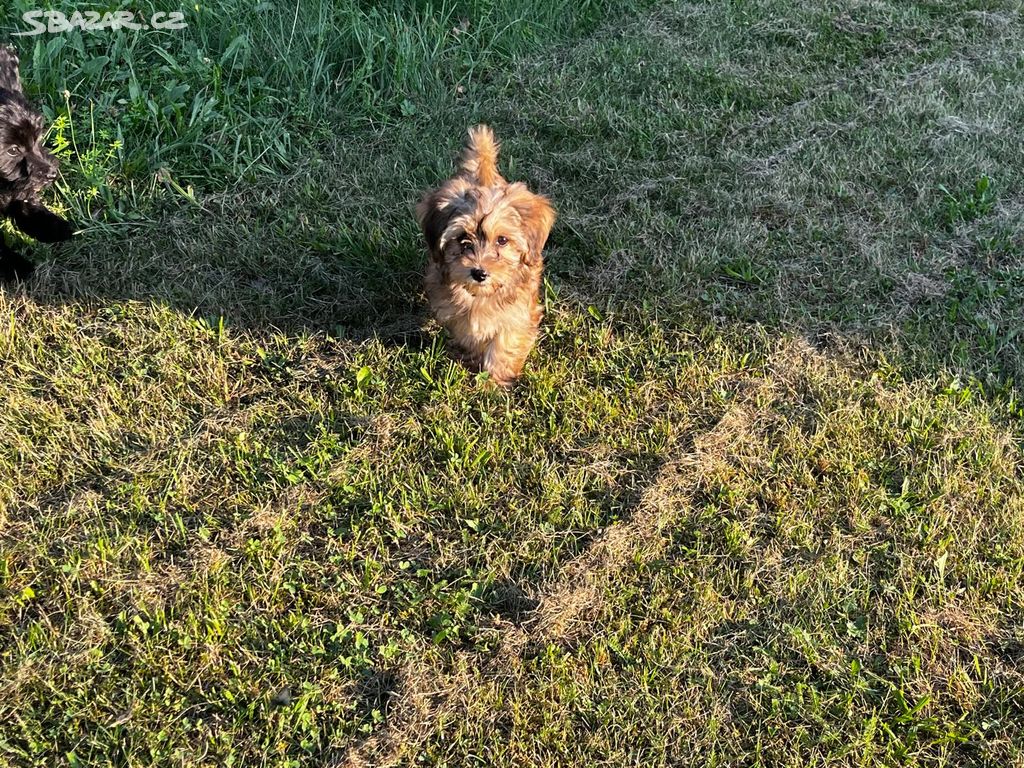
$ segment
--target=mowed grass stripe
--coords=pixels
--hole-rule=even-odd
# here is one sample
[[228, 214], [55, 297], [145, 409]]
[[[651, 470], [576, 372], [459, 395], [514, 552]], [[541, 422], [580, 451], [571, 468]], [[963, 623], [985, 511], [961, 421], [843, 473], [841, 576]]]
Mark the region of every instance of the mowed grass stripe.
[[[702, 457], [691, 473], [661, 477], [649, 490], [673, 521], [654, 537], [632, 536], [619, 569], [597, 571], [607, 578], [570, 631], [543, 633], [521, 656], [468, 672], [453, 687], [454, 705], [437, 718], [435, 732], [424, 747], [415, 746], [404, 757], [422, 753], [429, 764], [472, 764], [465, 754], [491, 765], [1015, 765], [1020, 761], [1023, 681], [1016, 642], [1024, 539], [1024, 487], [1018, 446], [1009, 435], [980, 416], [962, 392], [903, 385], [845, 370], [801, 341], [772, 344], [752, 409], [740, 403], [702, 438]], [[570, 565], [564, 569], [569, 593], [585, 578]]]
[[577, 647], [592, 630], [593, 617], [603, 609], [609, 589], [626, 569], [662, 556], [666, 543], [664, 533], [675, 528], [691, 502], [686, 487], [694, 487], [712, 462], [722, 461], [727, 449], [740, 449], [749, 436], [746, 430], [754, 418], [750, 405], [759, 402], [765, 380], [739, 377], [728, 384], [735, 389], [735, 399], [715, 426], [698, 438], [697, 445], [660, 469], [646, 489], [632, 515], [599, 531], [580, 554], [565, 564], [549, 582], [536, 586], [528, 593], [505, 593], [502, 597], [506, 605], [500, 646], [481, 665], [468, 653], [446, 667], [426, 668], [419, 659], [401, 672], [386, 729], [346, 751], [337, 760], [343, 766], [398, 766], [421, 754], [439, 723], [454, 723], [476, 715], [479, 680], [486, 680], [488, 685], [511, 689], [521, 684], [529, 665], [523, 662], [547, 646]]

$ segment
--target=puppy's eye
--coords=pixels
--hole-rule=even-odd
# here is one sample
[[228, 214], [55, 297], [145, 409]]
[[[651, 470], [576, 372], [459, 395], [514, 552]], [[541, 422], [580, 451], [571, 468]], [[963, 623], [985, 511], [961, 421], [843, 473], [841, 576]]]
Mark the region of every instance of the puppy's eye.
[[499, 247], [503, 247], [507, 245], [509, 241], [507, 237], [503, 236], [499, 236], [496, 240], [496, 242]]
[[461, 248], [463, 253], [470, 253], [474, 250], [473, 245], [471, 241], [461, 241]]
[[8, 147], [7, 154], [13, 156], [19, 155], [21, 151], [19, 147], [15, 146]]

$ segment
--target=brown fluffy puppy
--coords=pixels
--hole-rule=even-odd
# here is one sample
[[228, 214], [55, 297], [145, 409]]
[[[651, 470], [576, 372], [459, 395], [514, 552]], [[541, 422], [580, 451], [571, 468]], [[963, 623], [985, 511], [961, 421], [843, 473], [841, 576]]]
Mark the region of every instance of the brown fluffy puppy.
[[433, 315], [447, 329], [465, 364], [474, 371], [487, 371], [494, 382], [508, 387], [520, 374], [527, 356], [535, 342], [543, 312], [539, 299], [543, 266], [542, 251], [556, 215], [548, 199], [529, 191], [523, 183], [508, 183], [497, 170], [498, 144], [490, 128], [482, 125], [471, 129], [459, 172], [439, 188], [426, 194], [415, 210], [431, 256], [424, 285]]

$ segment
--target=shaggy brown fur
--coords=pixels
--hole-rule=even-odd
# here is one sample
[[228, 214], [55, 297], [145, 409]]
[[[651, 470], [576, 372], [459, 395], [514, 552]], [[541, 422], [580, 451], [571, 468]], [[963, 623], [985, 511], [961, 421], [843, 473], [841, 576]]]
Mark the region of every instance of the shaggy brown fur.
[[474, 371], [487, 371], [494, 382], [507, 387], [520, 375], [526, 358], [536, 340], [543, 311], [538, 301], [543, 267], [542, 252], [556, 215], [548, 199], [529, 191], [524, 184], [506, 182], [497, 169], [498, 144], [489, 126], [471, 128], [460, 171], [443, 185], [425, 195], [416, 211], [431, 257], [426, 274], [425, 287], [430, 306], [438, 322], [447, 329], [465, 364]]

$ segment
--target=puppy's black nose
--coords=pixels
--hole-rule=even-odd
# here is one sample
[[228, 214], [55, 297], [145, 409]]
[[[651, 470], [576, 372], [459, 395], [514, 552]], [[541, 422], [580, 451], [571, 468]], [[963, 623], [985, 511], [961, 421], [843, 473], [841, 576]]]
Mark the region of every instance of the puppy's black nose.
[[471, 277], [477, 282], [480, 283], [484, 282], [488, 278], [488, 273], [484, 270], [480, 268], [473, 268], [470, 272]]

